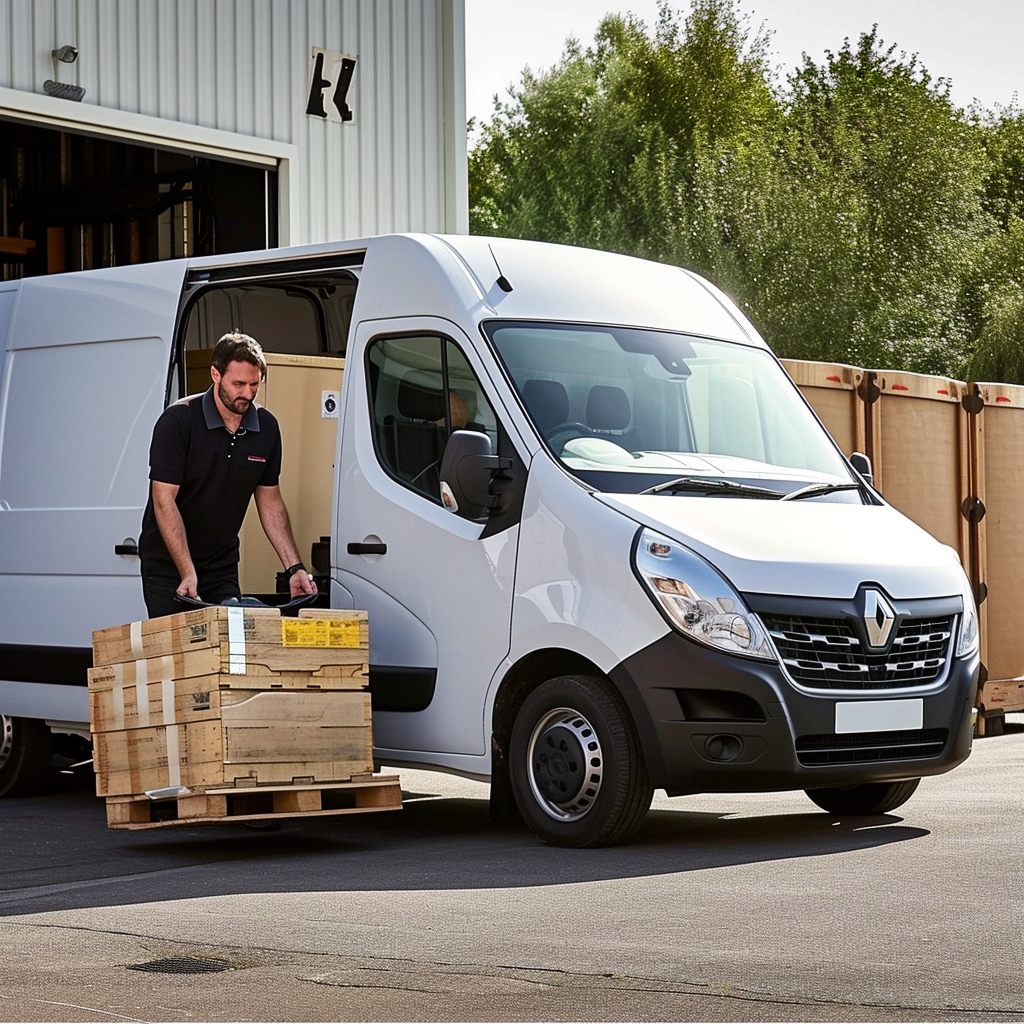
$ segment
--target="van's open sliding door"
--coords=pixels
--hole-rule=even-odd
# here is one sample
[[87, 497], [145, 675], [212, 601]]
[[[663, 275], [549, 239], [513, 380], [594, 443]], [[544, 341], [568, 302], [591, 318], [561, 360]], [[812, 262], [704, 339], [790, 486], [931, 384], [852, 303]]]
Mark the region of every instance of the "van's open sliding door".
[[172, 341], [185, 264], [175, 261], [23, 280], [8, 338], [0, 408], [0, 619], [0, 702], [11, 679], [23, 684], [77, 682], [84, 686], [93, 629], [145, 618], [137, 556], [129, 553], [137, 542], [148, 489], [148, 452], [153, 424], [164, 406]]

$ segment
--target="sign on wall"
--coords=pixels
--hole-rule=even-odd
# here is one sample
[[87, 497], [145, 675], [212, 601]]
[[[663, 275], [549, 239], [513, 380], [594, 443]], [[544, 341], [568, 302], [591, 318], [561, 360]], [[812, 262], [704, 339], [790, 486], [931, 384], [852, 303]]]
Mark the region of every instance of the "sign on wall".
[[353, 79], [358, 56], [313, 47], [312, 51], [310, 80], [306, 110], [308, 116], [349, 124], [355, 124]]

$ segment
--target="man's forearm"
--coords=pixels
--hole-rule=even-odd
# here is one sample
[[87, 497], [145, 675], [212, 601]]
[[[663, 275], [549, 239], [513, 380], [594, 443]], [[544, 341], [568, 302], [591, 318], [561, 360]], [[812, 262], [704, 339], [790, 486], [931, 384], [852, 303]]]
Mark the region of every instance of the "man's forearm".
[[[257, 508], [264, 531], [281, 560], [283, 566], [287, 568], [302, 561], [293, 534], [287, 510], [278, 487], [257, 487], [255, 494]], [[317, 594], [316, 585], [308, 572], [297, 572], [289, 578], [289, 592], [293, 598], [303, 594]]]
[[301, 560], [293, 534], [287, 509], [278, 488], [257, 488], [255, 497], [259, 516], [263, 529], [279, 557], [284, 567], [290, 566]]
[[189, 549], [184, 524], [175, 500], [176, 488], [171, 491], [154, 483], [153, 488], [153, 504], [156, 520], [165, 545], [183, 581], [196, 578], [196, 573]]

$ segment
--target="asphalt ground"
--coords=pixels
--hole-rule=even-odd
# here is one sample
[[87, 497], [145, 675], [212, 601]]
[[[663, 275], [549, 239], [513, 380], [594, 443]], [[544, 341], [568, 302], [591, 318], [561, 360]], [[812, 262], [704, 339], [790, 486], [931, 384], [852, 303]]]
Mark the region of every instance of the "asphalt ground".
[[491, 824], [483, 785], [433, 773], [401, 772], [406, 805], [399, 812], [286, 821], [271, 831], [232, 824], [111, 832], [87, 774], [65, 775], [50, 796], [0, 802], [0, 1019], [5, 1021], [646, 1020], [729, 1021], [1024, 1021], [1024, 716], [1010, 716], [1006, 735], [978, 740], [968, 762], [947, 775], [925, 780], [910, 802], [886, 816], [847, 819], [820, 811], [801, 793], [703, 796], [669, 800], [660, 795], [639, 834], [628, 846], [583, 852], [546, 847], [523, 830]]

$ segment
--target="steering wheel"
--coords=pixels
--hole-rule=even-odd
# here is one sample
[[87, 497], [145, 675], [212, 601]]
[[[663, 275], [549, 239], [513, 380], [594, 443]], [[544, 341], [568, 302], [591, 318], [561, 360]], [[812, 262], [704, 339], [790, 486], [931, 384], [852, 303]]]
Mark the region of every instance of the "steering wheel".
[[565, 443], [575, 438], [585, 436], [594, 436], [595, 432], [584, 423], [575, 421], [567, 421], [556, 426], [546, 433], [548, 443], [556, 454], [560, 453]]

